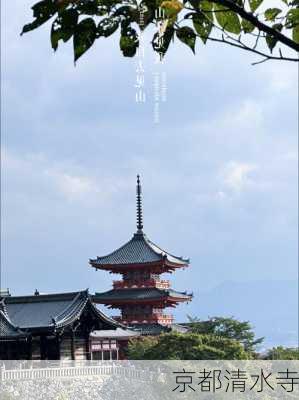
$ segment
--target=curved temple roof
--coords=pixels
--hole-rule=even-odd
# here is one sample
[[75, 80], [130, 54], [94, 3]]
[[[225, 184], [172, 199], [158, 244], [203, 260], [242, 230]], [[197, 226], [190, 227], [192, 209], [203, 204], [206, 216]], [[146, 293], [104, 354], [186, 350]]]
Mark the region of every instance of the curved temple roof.
[[96, 303], [109, 304], [121, 302], [126, 301], [149, 301], [173, 299], [175, 301], [186, 301], [191, 300], [193, 294], [188, 294], [185, 292], [180, 292], [170, 289], [166, 290], [155, 288], [136, 288], [134, 289], [115, 289], [102, 293], [95, 293], [95, 296], [93, 296], [93, 301]]
[[113, 338], [121, 340], [126, 340], [140, 335], [140, 333], [134, 330], [125, 329], [121, 328], [118, 328], [114, 330], [96, 330], [91, 332], [90, 337], [95, 339], [100, 338]]
[[7, 316], [13, 325], [25, 329], [55, 329], [64, 327], [73, 323], [76, 319], [80, 317], [88, 303], [93, 313], [104, 322], [111, 326], [116, 327], [121, 325], [105, 315], [93, 305], [88, 290], [83, 291], [67, 293], [27, 296], [10, 296], [2, 300], [7, 312]]
[[142, 264], [150, 264], [168, 265], [169, 269], [173, 269], [189, 265], [189, 259], [185, 259], [175, 256], [164, 250], [149, 240], [143, 231], [142, 192], [139, 174], [137, 175], [136, 198], [136, 205], [137, 213], [136, 217], [137, 223], [137, 230], [132, 239], [116, 250], [105, 256], [101, 256], [94, 259], [90, 259], [90, 263], [93, 267], [101, 269], [110, 269], [116, 271], [118, 267]]
[[162, 249], [147, 238], [147, 236], [142, 232], [137, 232], [130, 241], [115, 251], [105, 256], [99, 257], [90, 260], [91, 265], [97, 268], [101, 268], [101, 266], [112, 267], [119, 265], [140, 264], [166, 262], [176, 267], [182, 267], [189, 264], [189, 260], [175, 256]]
[[4, 304], [3, 299], [0, 304], [0, 337], [5, 339], [5, 338], [9, 339], [22, 338], [26, 338], [27, 334], [19, 329], [19, 328], [12, 323], [7, 314], [6, 308]]

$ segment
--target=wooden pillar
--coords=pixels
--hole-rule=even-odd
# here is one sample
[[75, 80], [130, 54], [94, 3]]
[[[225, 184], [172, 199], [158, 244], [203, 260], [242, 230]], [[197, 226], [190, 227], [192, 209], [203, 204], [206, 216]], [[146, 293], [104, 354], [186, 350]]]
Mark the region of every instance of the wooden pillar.
[[28, 360], [32, 360], [32, 338], [30, 335], [27, 339], [27, 356]]
[[89, 333], [86, 333], [85, 339], [85, 343], [86, 359], [89, 360], [90, 360], [90, 353], [89, 338]]
[[16, 357], [15, 355], [14, 359], [18, 360], [22, 359], [21, 353], [22, 345], [21, 347], [19, 338], [17, 338], [16, 345]]
[[72, 328], [71, 335], [71, 359], [74, 360], [75, 360], [75, 344], [74, 331]]
[[58, 332], [56, 335], [56, 347], [57, 355], [57, 359], [60, 360], [61, 356], [61, 349], [60, 351], [61, 339], [62, 339], [59, 334]]
[[45, 337], [41, 335], [40, 338], [40, 358], [41, 360], [45, 360], [46, 359], [45, 342]]

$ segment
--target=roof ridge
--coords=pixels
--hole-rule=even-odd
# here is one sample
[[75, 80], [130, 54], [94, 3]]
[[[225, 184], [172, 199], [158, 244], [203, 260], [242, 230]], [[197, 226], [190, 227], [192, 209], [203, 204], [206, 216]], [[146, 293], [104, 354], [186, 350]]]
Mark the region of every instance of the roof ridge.
[[8, 303], [14, 303], [20, 301], [18, 302], [23, 302], [28, 299], [32, 300], [33, 299], [37, 302], [41, 301], [45, 301], [48, 298], [50, 300], [53, 298], [61, 296], [63, 299], [69, 296], [81, 294], [87, 290], [83, 290], [85, 291], [64, 292], [56, 293], [51, 293], [35, 295], [27, 295], [15, 296], [5, 297], [4, 301]]
[[[146, 236], [145, 238], [148, 245], [150, 246], [151, 244], [158, 248], [161, 252], [167, 254], [172, 257], [182, 261], [188, 262], [188, 264], [190, 260], [188, 259], [184, 259], [183, 257], [177, 256], [173, 254], [168, 251], [163, 249], [158, 245], [152, 241]], [[151, 250], [155, 251], [154, 249]]]
[[[75, 304], [77, 301], [85, 291], [80, 291], [82, 292], [78, 292], [77, 294], [71, 302], [72, 303], [68, 304], [66, 308], [62, 311], [55, 317], [53, 317], [53, 319], [56, 323], [58, 321], [60, 317], [66, 314], [68, 310], [72, 310], [71, 309]], [[62, 318], [62, 322], [64, 320], [65, 318]], [[86, 297], [87, 299], [87, 296]]]
[[[86, 297], [85, 299], [82, 299], [82, 301], [77, 307], [70, 311], [69, 315], [67, 315], [59, 321], [57, 321], [57, 326], [59, 327], [63, 325], [64, 324], [69, 323], [74, 320], [77, 316], [81, 314], [90, 298]], [[73, 301], [71, 305], [75, 305]], [[65, 312], [66, 314], [66, 310], [64, 310]], [[69, 308], [68, 306], [67, 308]]]
[[119, 322], [115, 320], [111, 317], [108, 316], [95, 306], [95, 305], [91, 300], [91, 305], [94, 311], [102, 318], [108, 322], [111, 323], [117, 327], [124, 328], [126, 329], [127, 327]]
[[24, 334], [26, 333], [22, 330], [16, 325], [12, 322], [8, 315], [4, 311], [0, 309], [0, 315], [2, 315], [4, 319], [4, 322], [11, 328], [18, 333], [22, 333]]
[[90, 259], [89, 262], [93, 267], [101, 269], [101, 266], [113, 267], [117, 267], [117, 265], [142, 264], [153, 262], [163, 263], [167, 261], [170, 266], [173, 265], [179, 267], [188, 266], [190, 260], [175, 255], [163, 249], [148, 238], [146, 234], [142, 231], [134, 234], [132, 238], [124, 244], [112, 252], [103, 256], [98, 256], [94, 259]]
[[138, 291], [153, 290], [163, 292], [167, 291], [167, 289], [163, 289], [159, 288], [152, 286], [154, 287], [136, 287], [118, 288], [113, 288], [104, 292], [99, 293], [97, 292], [95, 293], [99, 294], [104, 293], [108, 293], [118, 291], [124, 292], [127, 291]]
[[132, 238], [123, 245], [118, 248], [110, 253], [107, 254], [103, 256], [97, 256], [97, 258], [96, 259], [92, 259], [88, 260], [91, 262], [99, 260], [97, 259], [102, 259], [113, 255], [117, 252], [122, 249], [131, 242], [134, 238], [136, 234], [134, 234]]
[[5, 298], [2, 298], [0, 301], [0, 310], [7, 318], [8, 320], [9, 318], [9, 314], [8, 316], [7, 308], [5, 302]]
[[136, 241], [140, 241], [142, 240], [144, 244], [148, 247], [148, 249], [156, 255], [162, 258], [160, 253], [156, 252], [149, 244], [148, 242], [149, 240], [144, 232], [136, 232], [138, 233], [134, 233], [132, 238], [124, 244], [115, 250], [110, 253], [103, 256], [99, 256], [98, 255], [96, 259], [91, 259], [89, 260], [90, 264], [99, 260], [103, 260], [104, 259], [112, 256], [116, 254], [130, 244], [131, 242]]

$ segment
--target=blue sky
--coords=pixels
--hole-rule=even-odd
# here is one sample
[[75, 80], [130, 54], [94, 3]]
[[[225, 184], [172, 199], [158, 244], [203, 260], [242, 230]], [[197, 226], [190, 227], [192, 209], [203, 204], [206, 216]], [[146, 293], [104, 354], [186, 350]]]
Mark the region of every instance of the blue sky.
[[[245, 319], [256, 316], [257, 329], [264, 332], [258, 324], [264, 312], [250, 297], [256, 288], [264, 299], [286, 299], [285, 307], [291, 312], [287, 325], [293, 339], [296, 335], [298, 304], [295, 296], [288, 296], [290, 286], [297, 285], [298, 152], [297, 139], [297, 66], [287, 63], [268, 62], [254, 67], [249, 64], [257, 60], [255, 56], [217, 45], [197, 46], [197, 56], [178, 42], [172, 46], [163, 65], [156, 66], [150, 46], [145, 47], [145, 84], [147, 99], [145, 104], [135, 103], [136, 59], [122, 58], [116, 39], [101, 40], [73, 67], [71, 44], [61, 46], [56, 54], [52, 52], [49, 41], [49, 26], [20, 37], [21, 27], [30, 20], [32, 0], [11, 0], [2, 6], [2, 287], [9, 287], [14, 294], [32, 293], [37, 288], [42, 292], [68, 291], [89, 287], [92, 292], [110, 289], [112, 275], [94, 272], [88, 265], [88, 259], [108, 253], [130, 239], [135, 230], [135, 175], [141, 173], [144, 198], [144, 230], [152, 240], [173, 253], [191, 258], [191, 267], [171, 277], [175, 289], [193, 291], [195, 296], [191, 305], [178, 308], [175, 315], [182, 321], [187, 313], [202, 317], [219, 312]], [[201, 293], [217, 293], [219, 287], [227, 287], [220, 302], [226, 304], [232, 287], [248, 287], [246, 307], [236, 310], [227, 302], [227, 310], [201, 303]], [[165, 73], [167, 81], [167, 101], [160, 104], [160, 124], [154, 124], [153, 75], [155, 71]]]

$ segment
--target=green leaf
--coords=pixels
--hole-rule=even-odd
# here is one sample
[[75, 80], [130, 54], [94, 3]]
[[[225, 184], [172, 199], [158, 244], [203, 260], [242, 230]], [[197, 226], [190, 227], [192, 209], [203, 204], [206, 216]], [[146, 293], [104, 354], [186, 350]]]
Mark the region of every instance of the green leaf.
[[109, 18], [105, 18], [101, 20], [97, 27], [97, 36], [99, 37], [103, 36], [104, 37], [108, 37], [111, 35], [118, 29], [119, 25], [120, 22], [118, 18], [115, 18], [111, 17]]
[[47, 17], [51, 15], [58, 10], [57, 1], [55, 0], [42, 0], [32, 6], [33, 14], [34, 18], [40, 18]]
[[96, 34], [97, 30], [94, 20], [91, 18], [86, 18], [79, 23], [76, 27], [74, 35], [74, 60], [77, 61], [93, 44], [96, 38]]
[[249, 3], [251, 11], [253, 12], [262, 4], [263, 0], [249, 0]]
[[133, 57], [136, 53], [139, 43], [137, 32], [132, 28], [129, 26], [124, 25], [124, 28], [122, 28], [120, 40], [120, 48], [122, 52], [125, 57]]
[[292, 37], [294, 41], [298, 44], [299, 44], [299, 25], [296, 25], [293, 29], [292, 33]]
[[167, 18], [173, 22], [175, 22], [177, 18], [177, 16], [181, 11], [184, 7], [183, 3], [177, 0], [163, 0], [160, 6], [164, 11], [166, 19]]
[[52, 48], [56, 51], [58, 47], [59, 40], [66, 42], [73, 36], [78, 20], [78, 14], [77, 10], [71, 9], [67, 9], [59, 14], [59, 15], [52, 25], [51, 34], [51, 40]]
[[195, 49], [196, 35], [193, 30], [192, 28], [186, 26], [179, 28], [176, 32], [176, 37], [177, 35], [178, 39], [191, 48], [191, 49], [195, 54]]
[[266, 36], [266, 42], [271, 53], [272, 53], [273, 50], [277, 43], [277, 39], [273, 36], [268, 34]]
[[54, 15], [58, 10], [59, 6], [57, 4], [56, 0], [44, 0], [35, 4], [32, 8], [33, 12], [33, 16], [35, 19], [32, 23], [26, 24], [23, 28], [21, 34], [31, 31], [41, 26], [42, 25], [54, 16]]
[[207, 12], [212, 15], [211, 10], [212, 12], [213, 7], [213, 3], [210, 1], [206, 0], [202, 0], [201, 2], [200, 0], [199, 7], [202, 12]]
[[299, 24], [299, 8], [293, 8], [287, 13], [286, 20], [286, 28], [293, 28], [297, 25]]
[[[226, 31], [236, 34], [240, 34], [241, 30], [241, 26], [240, 21], [238, 16], [235, 12], [231, 11], [227, 11], [226, 12], [227, 8], [220, 6], [217, 5], [217, 9], [216, 7], [217, 12], [215, 12], [216, 19], [220, 26]], [[219, 11], [222, 10], [224, 11]]]
[[[278, 40], [275, 36], [267, 34], [266, 37], [266, 42], [271, 53], [276, 45]], [[275, 24], [271, 27], [274, 29], [280, 32], [282, 30], [283, 26], [282, 24]]]
[[102, 15], [100, 11], [102, 7], [101, 1], [90, 0], [87, 0], [78, 2], [77, 8], [80, 12], [80, 14], [91, 15]]
[[265, 14], [265, 19], [268, 21], [274, 21], [277, 15], [279, 15], [282, 11], [281, 9], [275, 8], [269, 8], [271, 9], [267, 9], [264, 14]]
[[275, 23], [277, 24], [273, 24], [272, 27], [274, 29], [280, 32], [281, 32], [282, 28], [283, 30], [283, 25], [280, 23]]
[[199, 14], [194, 14], [192, 20], [193, 18], [193, 25], [196, 31], [205, 45], [209, 36], [211, 32], [213, 25], [213, 24], [205, 15]]
[[[213, 10], [213, 6], [215, 5], [211, 2], [207, 0], [201, 0], [199, 4], [199, 8], [201, 12], [202, 13], [203, 13], [206, 18], [212, 23], [214, 19]], [[214, 6], [217, 7], [217, 5]]]
[[244, 19], [242, 21], [242, 26], [244, 33], [250, 33], [254, 31], [255, 27], [252, 23]]
[[133, 23], [133, 21], [137, 22], [138, 20], [138, 14], [139, 16], [138, 10], [132, 7], [128, 6], [123, 6], [121, 7], [120, 7], [115, 11], [113, 15], [116, 16], [122, 16], [125, 18], [130, 19]]

